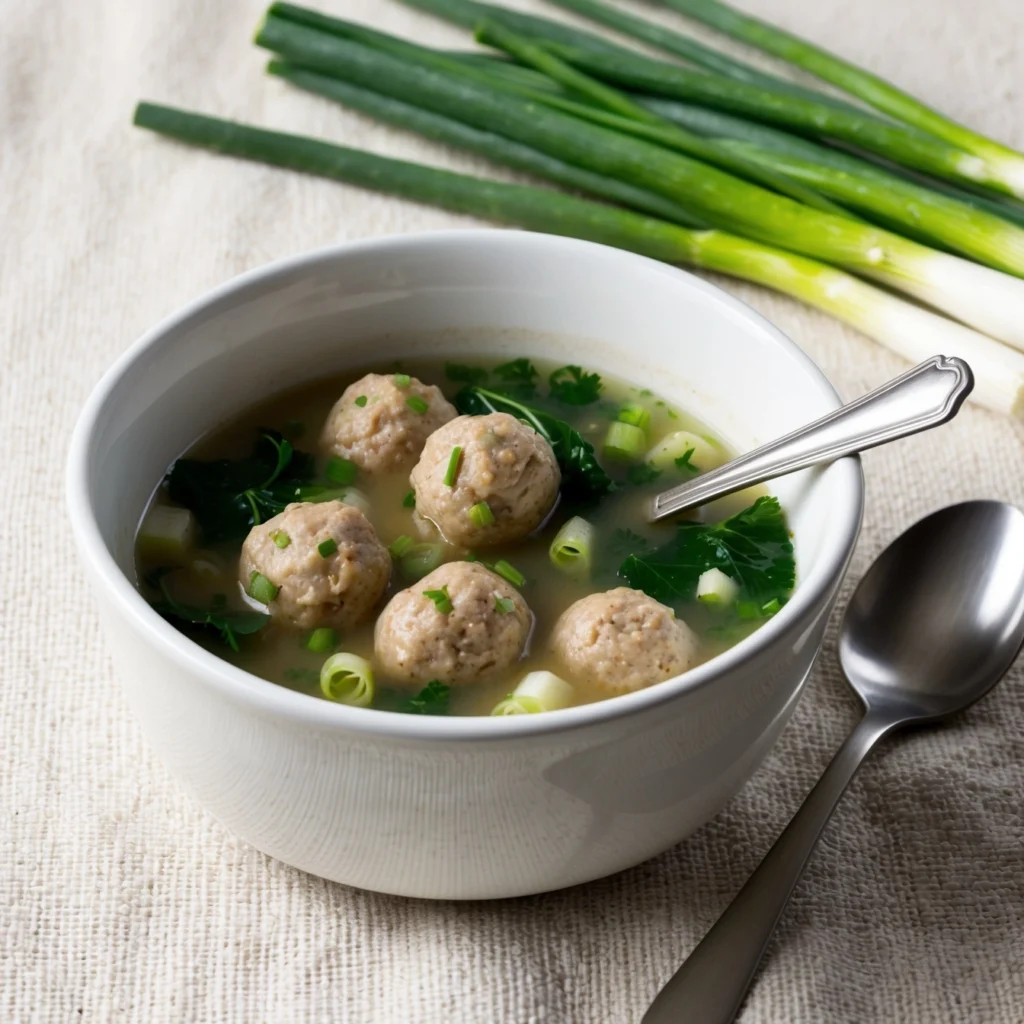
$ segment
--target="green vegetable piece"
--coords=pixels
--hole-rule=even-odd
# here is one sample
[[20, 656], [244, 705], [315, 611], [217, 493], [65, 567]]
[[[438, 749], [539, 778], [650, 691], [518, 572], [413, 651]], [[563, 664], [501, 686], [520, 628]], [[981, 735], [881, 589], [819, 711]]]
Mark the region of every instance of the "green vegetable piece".
[[251, 573], [248, 594], [254, 600], [265, 605], [270, 604], [276, 597], [280, 588], [276, 586], [265, 576], [255, 570]]
[[395, 373], [393, 379], [396, 387], [405, 389], [411, 385], [411, 379], [410, 375], [403, 373]]
[[646, 431], [650, 425], [651, 415], [649, 409], [640, 403], [628, 402], [623, 404], [618, 413], [617, 420], [632, 425]]
[[439, 680], [435, 679], [428, 682], [424, 688], [414, 697], [409, 699], [401, 709], [404, 713], [427, 715], [443, 715], [449, 713], [450, 693], [450, 687]]
[[337, 541], [333, 538], [328, 538], [317, 545], [317, 549], [321, 557], [326, 559], [337, 552], [338, 548]]
[[622, 421], [616, 421], [611, 424], [605, 437], [603, 445], [603, 454], [610, 460], [621, 462], [631, 462], [639, 460], [645, 452], [647, 445], [647, 439], [645, 431], [639, 427]]
[[511, 614], [515, 609], [515, 602], [510, 598], [503, 598], [495, 596], [495, 609], [499, 615]]
[[692, 447], [687, 449], [683, 455], [674, 459], [674, 465], [683, 472], [692, 475], [696, 475], [700, 472], [698, 468], [692, 464], [691, 460], [696, 450]]
[[370, 663], [361, 657], [347, 653], [338, 653], [327, 659], [321, 669], [320, 678], [321, 691], [329, 700], [357, 707], [369, 707], [372, 703], [375, 690], [374, 675]]
[[430, 543], [418, 543], [407, 549], [400, 558], [399, 567], [400, 571], [404, 577], [410, 580], [417, 580], [430, 573], [441, 564], [444, 550], [442, 544]]
[[365, 395], [359, 395], [354, 400], [354, 404], [361, 408], [366, 406], [369, 398]]
[[593, 562], [595, 531], [593, 525], [578, 515], [566, 522], [555, 537], [549, 549], [549, 558], [555, 567], [569, 576], [585, 576], [589, 574]]
[[277, 529], [272, 532], [270, 536], [277, 547], [282, 550], [287, 548], [291, 542], [290, 536], [283, 530]]
[[393, 558], [399, 559], [409, 551], [415, 544], [413, 537], [406, 535], [401, 535], [389, 545], [389, 552]]
[[478, 528], [484, 528], [495, 523], [495, 517], [487, 502], [481, 502], [474, 505], [469, 509], [468, 514], [470, 520], [473, 525]]
[[640, 486], [648, 484], [658, 479], [661, 475], [662, 471], [646, 463], [634, 465], [629, 467], [627, 471], [627, 479], [632, 485]]
[[358, 471], [356, 464], [347, 459], [339, 457], [333, 457], [327, 462], [326, 471], [327, 478], [330, 482], [343, 486], [354, 484]]
[[525, 576], [510, 563], [506, 560], [502, 559], [495, 563], [493, 567], [493, 571], [518, 588], [522, 587], [526, 581]]
[[426, 413], [429, 408], [429, 403], [421, 397], [416, 395], [411, 395], [406, 400], [406, 405], [415, 412], [421, 415]]
[[461, 446], [454, 446], [451, 452], [445, 474], [443, 480], [444, 485], [450, 487], [454, 487], [458, 476], [463, 450]]
[[326, 653], [332, 650], [337, 646], [338, 640], [338, 635], [334, 629], [327, 627], [322, 627], [314, 630], [308, 638], [305, 645], [308, 650], [315, 653]]
[[549, 383], [551, 396], [568, 405], [582, 406], [598, 401], [603, 385], [601, 378], [598, 374], [584, 371], [578, 365], [567, 365], [556, 370], [549, 376]]
[[771, 599], [762, 606], [761, 611], [763, 615], [770, 617], [777, 613], [782, 608], [782, 603], [778, 597]]
[[403, 498], [402, 504], [404, 508], [415, 508], [416, 502], [415, 492], [413, 490], [409, 490]]
[[433, 602], [440, 613], [446, 615], [450, 614], [453, 610], [453, 605], [447, 589], [447, 584], [438, 590], [428, 590], [421, 592]]
[[489, 376], [487, 369], [451, 362], [445, 362], [445, 375], [450, 381], [471, 384], [479, 384], [484, 382]]
[[523, 400], [535, 397], [536, 393], [536, 380], [539, 375], [529, 358], [519, 358], [493, 368], [494, 375], [501, 381], [500, 389], [503, 394]]

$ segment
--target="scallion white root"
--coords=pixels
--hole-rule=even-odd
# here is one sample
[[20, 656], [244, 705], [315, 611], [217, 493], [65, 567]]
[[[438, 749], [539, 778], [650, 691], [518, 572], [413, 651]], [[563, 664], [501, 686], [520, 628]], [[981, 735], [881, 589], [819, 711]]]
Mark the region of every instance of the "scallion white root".
[[587, 520], [577, 516], [571, 519], [562, 526], [549, 548], [549, 556], [553, 565], [567, 575], [575, 577], [589, 576], [592, 564], [595, 529]]
[[718, 568], [712, 568], [701, 574], [699, 578], [696, 593], [697, 600], [707, 605], [722, 606], [730, 605], [737, 600], [740, 589], [736, 581]]
[[498, 717], [522, 714], [529, 714], [557, 710], [571, 706], [576, 700], [575, 690], [572, 685], [549, 671], [534, 671], [526, 675], [511, 694], [497, 705], [491, 714]]
[[330, 700], [356, 707], [369, 707], [373, 700], [375, 689], [374, 675], [371, 664], [365, 659], [351, 653], [338, 653], [327, 659], [321, 668], [320, 679], [321, 692]]

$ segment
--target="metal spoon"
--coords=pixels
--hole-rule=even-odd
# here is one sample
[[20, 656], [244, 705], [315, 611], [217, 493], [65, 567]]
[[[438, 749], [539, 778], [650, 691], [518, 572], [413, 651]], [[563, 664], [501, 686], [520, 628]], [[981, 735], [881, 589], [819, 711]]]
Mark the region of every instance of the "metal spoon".
[[918, 522], [884, 551], [859, 584], [844, 618], [840, 639], [840, 659], [846, 677], [864, 704], [865, 713], [790, 823], [737, 896], [650, 1006], [641, 1024], [727, 1024], [734, 1019], [777, 922], [822, 831], [853, 774], [877, 741], [895, 729], [934, 722], [963, 710], [987, 693], [1011, 666], [1024, 640], [1024, 513], [1000, 502], [978, 501], [948, 507]]
[[657, 495], [651, 502], [648, 515], [652, 523], [742, 489], [817, 464], [826, 463], [939, 425], [953, 419], [975, 383], [969, 364], [956, 357], [935, 356], [874, 391], [812, 423], [694, 479]]

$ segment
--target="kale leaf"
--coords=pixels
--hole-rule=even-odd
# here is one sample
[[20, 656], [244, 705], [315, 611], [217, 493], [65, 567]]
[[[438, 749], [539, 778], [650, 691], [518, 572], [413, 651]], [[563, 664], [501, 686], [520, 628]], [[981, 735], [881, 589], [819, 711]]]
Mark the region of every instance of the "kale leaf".
[[622, 564], [618, 572], [630, 585], [667, 604], [694, 600], [699, 576], [710, 568], [720, 569], [740, 584], [742, 600], [761, 606], [785, 603], [794, 587], [796, 568], [792, 545], [785, 517], [777, 498], [763, 496], [745, 510], [722, 522], [709, 525], [687, 522], [680, 523], [674, 540], [651, 552], [633, 553]]
[[449, 713], [450, 687], [436, 679], [428, 682], [424, 688], [414, 697], [407, 700], [401, 709], [404, 713], [427, 715], [443, 715]]
[[578, 365], [568, 365], [555, 370], [549, 377], [550, 395], [565, 404], [577, 406], [588, 405], [598, 400], [603, 386], [601, 378], [598, 374], [584, 371]]
[[453, 400], [457, 410], [463, 415], [484, 415], [495, 412], [506, 412], [516, 417], [534, 429], [551, 444], [563, 476], [563, 487], [567, 495], [573, 498], [585, 499], [601, 495], [613, 489], [614, 484], [597, 459], [593, 446], [566, 422], [548, 413], [522, 403], [501, 393], [470, 386], [459, 391]]

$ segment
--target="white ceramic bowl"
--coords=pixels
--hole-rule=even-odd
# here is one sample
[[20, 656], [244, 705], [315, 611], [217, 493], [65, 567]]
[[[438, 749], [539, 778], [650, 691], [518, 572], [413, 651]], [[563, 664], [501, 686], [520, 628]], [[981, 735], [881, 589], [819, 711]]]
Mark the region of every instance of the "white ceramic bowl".
[[715, 814], [759, 765], [795, 707], [858, 531], [863, 497], [859, 463], [852, 459], [776, 482], [794, 533], [800, 583], [791, 602], [756, 634], [707, 664], [646, 691], [560, 712], [502, 719], [420, 717], [350, 708], [302, 695], [245, 673], [194, 644], [156, 614], [134, 588], [133, 535], [147, 500], [170, 462], [201, 435], [268, 394], [320, 375], [430, 349], [458, 358], [496, 352], [575, 362], [652, 387], [705, 419], [738, 449], [748, 449], [837, 407], [837, 395], [813, 363], [767, 321], [715, 287], [669, 266], [603, 246], [537, 234], [476, 230], [397, 237], [329, 248], [242, 275], [162, 323], [135, 344], [99, 384], [80, 418], [69, 455], [68, 494], [75, 534], [119, 674], [148, 738], [188, 791], [227, 827], [261, 850], [322, 877], [373, 890], [429, 898], [509, 897], [572, 885], [634, 865], [674, 844]]

